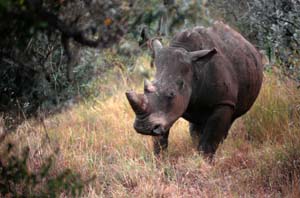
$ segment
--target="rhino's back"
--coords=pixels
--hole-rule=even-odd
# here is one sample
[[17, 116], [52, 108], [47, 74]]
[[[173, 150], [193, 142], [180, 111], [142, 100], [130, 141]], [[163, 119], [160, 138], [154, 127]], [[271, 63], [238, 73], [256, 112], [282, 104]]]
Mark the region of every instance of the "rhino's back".
[[221, 47], [222, 45], [222, 52], [230, 61], [235, 71], [238, 82], [238, 95], [236, 107], [236, 117], [240, 116], [250, 109], [258, 95], [259, 91], [261, 87], [263, 75], [263, 66], [261, 56], [254, 46], [243, 37], [237, 32], [221, 22], [216, 22], [212, 28], [207, 30], [219, 36], [219, 40], [217, 44]]
[[[170, 45], [175, 47], [180, 46], [190, 51], [193, 51], [203, 49], [209, 49], [213, 47], [216, 47], [218, 51], [226, 60], [226, 64], [219, 65], [220, 61], [218, 61], [218, 65], [214, 65], [217, 61], [212, 60], [209, 66], [212, 67], [222, 67], [231, 73], [233, 81], [236, 94], [235, 109], [236, 109], [234, 117], [238, 117], [246, 112], [253, 104], [259, 92], [262, 82], [262, 75], [263, 66], [261, 60], [261, 56], [252, 44], [251, 44], [236, 31], [221, 22], [216, 22], [211, 28], [197, 27], [191, 30], [188, 30], [176, 35]], [[213, 81], [218, 79], [209, 79]]]

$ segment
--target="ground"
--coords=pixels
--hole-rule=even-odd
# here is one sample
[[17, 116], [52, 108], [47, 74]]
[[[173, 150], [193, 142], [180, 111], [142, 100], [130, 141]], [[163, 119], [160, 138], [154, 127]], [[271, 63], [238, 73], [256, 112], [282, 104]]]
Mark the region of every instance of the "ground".
[[33, 171], [39, 167], [45, 157], [54, 154], [56, 159], [53, 168], [53, 175], [65, 168], [69, 168], [81, 174], [83, 178], [90, 178], [95, 174], [96, 178], [85, 187], [81, 197], [283, 197], [299, 197], [300, 193], [300, 123], [300, 93], [292, 82], [272, 72], [265, 72], [263, 87], [259, 97], [252, 109], [244, 116], [236, 121], [230, 130], [229, 136], [219, 148], [212, 164], [203, 159], [194, 146], [188, 132], [188, 123], [182, 119], [178, 120], [171, 129], [168, 152], [163, 153], [158, 159], [153, 155], [151, 138], [136, 133], [133, 128], [134, 114], [125, 98], [125, 91], [131, 87], [141, 90], [141, 80], [131, 80], [134, 76], [119, 70], [112, 72], [114, 77], [101, 85], [101, 97], [91, 99], [65, 109], [61, 113], [45, 118], [42, 123], [33, 120], [29, 120], [22, 124], [6, 141], [18, 142], [18, 149], [28, 145], [30, 149], [29, 166]]

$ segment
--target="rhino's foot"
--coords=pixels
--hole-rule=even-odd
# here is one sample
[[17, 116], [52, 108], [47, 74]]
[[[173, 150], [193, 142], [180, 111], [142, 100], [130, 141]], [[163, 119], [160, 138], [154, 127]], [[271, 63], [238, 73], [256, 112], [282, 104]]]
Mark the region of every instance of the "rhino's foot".
[[212, 162], [213, 158], [217, 148], [217, 146], [212, 145], [214, 144], [204, 143], [205, 142], [199, 144], [201, 145], [198, 146], [198, 150], [202, 155], [208, 162]]

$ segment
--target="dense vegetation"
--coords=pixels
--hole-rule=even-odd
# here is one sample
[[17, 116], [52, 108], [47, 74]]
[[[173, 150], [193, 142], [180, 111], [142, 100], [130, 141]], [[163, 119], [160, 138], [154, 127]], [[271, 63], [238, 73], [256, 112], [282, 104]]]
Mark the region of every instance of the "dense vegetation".
[[0, 84], [1, 95], [0, 102], [0, 109], [8, 129], [14, 126], [12, 121], [20, 121], [39, 112], [54, 111], [67, 101], [71, 99], [76, 100], [82, 96], [87, 96], [91, 94], [87, 89], [93, 79], [114, 64], [112, 59], [108, 60], [104, 50], [109, 51], [109, 56], [114, 57], [117, 53], [121, 57], [121, 64], [127, 68], [131, 67], [137, 54], [142, 51], [138, 44], [145, 46], [140, 37], [140, 31], [146, 27], [148, 37], [161, 36], [167, 40], [174, 32], [183, 28], [201, 24], [206, 25], [212, 23], [214, 19], [220, 19], [237, 28], [260, 49], [265, 50], [267, 55], [272, 62], [277, 62], [288, 75], [299, 81], [300, 71], [298, 62], [299, 58], [300, 18], [299, 9], [300, 5], [299, 1], [289, 0], [285, 1], [257, 0], [248, 2], [232, 0], [224, 1], [214, 0], [210, 1], [200, 0], [196, 1], [188, 0], [166, 0], [162, 1], [154, 0], [148, 2], [127, 0], [123, 1], [82, 1], [76, 0], [68, 1], [26, 0], [22, 1], [8, 0], [0, 0], [0, 34], [3, 38], [0, 42], [1, 47], [0, 54], [0, 75], [2, 80]]
[[[10, 196], [35, 196], [54, 197], [58, 196], [113, 197], [139, 196], [144, 197], [181, 197], [201, 195], [205, 197], [244, 196], [298, 196], [300, 192], [300, 133], [300, 95], [299, 91], [300, 73], [300, 2], [296, 0], [275, 1], [271, 0], [254, 0], [250, 1], [224, 0], [184, 0], [118, 1], [62, 0], [58, 1], [38, 0], [0, 0], [0, 80], [0, 194]], [[187, 123], [181, 119], [172, 130], [169, 152], [157, 160], [152, 154], [150, 138], [137, 136], [132, 128], [133, 115], [124, 97], [125, 90], [131, 87], [139, 87], [143, 77], [149, 77], [154, 73], [150, 66], [151, 58], [146, 49], [145, 38], [140, 37], [141, 31], [149, 37], [161, 37], [166, 44], [174, 32], [197, 25], [210, 25], [215, 19], [223, 20], [238, 30], [261, 50], [264, 50], [270, 62], [266, 67], [264, 83], [259, 99], [252, 110], [235, 124], [228, 138], [217, 153], [214, 164], [207, 164], [194, 149], [187, 131]]]
[[[106, 55], [102, 51], [107, 48], [112, 56], [118, 53], [127, 57], [139, 50], [138, 46], [139, 36], [142, 29], [147, 26], [147, 34], [155, 36], [165, 35], [182, 25], [185, 20], [195, 21], [201, 16], [192, 10], [201, 10], [202, 3], [197, 3], [193, 1], [185, 2], [184, 7], [179, 6], [184, 1], [178, 1], [176, 5], [174, 1], [151, 1], [147, 3], [143, 1], [117, 1], [113, 0], [107, 1], [84, 1], [78, 0], [68, 1], [28, 0], [21, 1], [9, 0], [0, 0], [0, 34], [3, 38], [0, 42], [1, 48], [0, 53], [1, 59], [0, 75], [2, 80], [0, 84], [1, 95], [0, 102], [0, 112], [4, 113], [4, 118], [8, 129], [14, 127], [14, 121], [18, 121], [17, 116], [22, 120], [44, 111], [54, 110], [68, 100], [82, 96], [86, 96], [90, 94], [87, 89], [90, 85], [91, 80], [98, 76], [108, 67], [112, 65], [111, 60], [106, 61]], [[97, 59], [99, 55], [103, 60]], [[125, 61], [130, 64], [130, 59]], [[173, 18], [167, 18], [170, 14]], [[101, 62], [96, 63], [96, 59]]]
[[219, 11], [211, 13], [216, 17], [222, 17], [226, 22], [235, 26], [251, 41], [256, 44], [258, 48], [266, 51], [266, 54], [273, 63], [275, 62], [280, 64], [281, 69], [288, 75], [298, 81], [300, 81], [300, 68], [299, 64], [300, 46], [300, 15], [299, 11], [300, 7], [300, 1], [294, 0], [275, 1], [271, 0], [256, 0], [250, 1], [228, 0], [229, 1], [211, 0], [210, 5], [211, 9]]

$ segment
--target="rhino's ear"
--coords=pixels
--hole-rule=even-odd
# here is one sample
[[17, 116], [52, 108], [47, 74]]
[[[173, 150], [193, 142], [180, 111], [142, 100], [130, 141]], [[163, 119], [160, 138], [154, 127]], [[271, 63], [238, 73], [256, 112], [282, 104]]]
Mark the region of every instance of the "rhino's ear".
[[189, 60], [190, 62], [194, 62], [199, 60], [203, 58], [206, 58], [211, 57], [215, 54], [217, 53], [217, 49], [215, 48], [213, 48], [209, 50], [201, 50], [190, 52], [189, 53]]
[[153, 51], [154, 52], [154, 56], [156, 56], [161, 49], [162, 47], [163, 49], [163, 47], [160, 41], [158, 40], [160, 39], [154, 38], [156, 39], [152, 39], [150, 42], [150, 47]]

